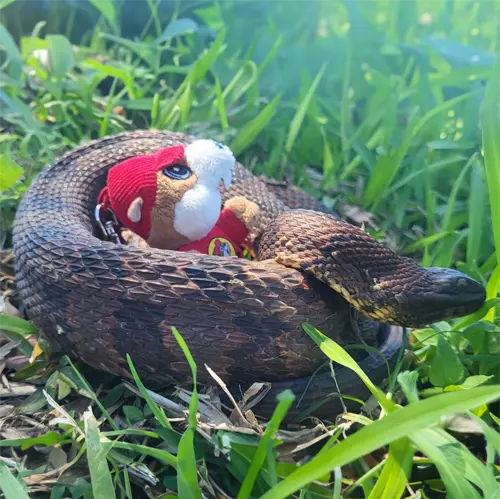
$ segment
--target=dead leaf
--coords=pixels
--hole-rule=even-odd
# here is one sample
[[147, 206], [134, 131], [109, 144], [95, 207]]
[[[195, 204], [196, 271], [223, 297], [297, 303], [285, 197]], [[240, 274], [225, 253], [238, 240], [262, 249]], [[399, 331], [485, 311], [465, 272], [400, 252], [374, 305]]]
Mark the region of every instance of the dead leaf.
[[363, 209], [358, 206], [352, 205], [345, 203], [339, 203], [339, 210], [344, 218], [355, 223], [360, 225], [365, 224], [369, 225], [378, 231], [378, 227], [375, 222], [375, 218], [373, 214]]
[[239, 404], [243, 412], [245, 412], [249, 410], [260, 402], [267, 394], [271, 388], [271, 383], [259, 383], [255, 382], [244, 392], [242, 399]]
[[29, 363], [32, 364], [36, 359], [38, 357], [43, 354], [43, 351], [38, 341], [35, 345], [34, 345], [32, 354], [30, 358]]
[[[223, 381], [206, 363], [205, 367], [214, 380], [218, 383], [221, 388], [228, 397], [233, 404], [235, 408], [230, 417], [230, 420], [241, 425], [245, 426], [252, 427], [251, 423], [247, 421], [241, 410], [239, 406]], [[259, 425], [256, 429], [258, 431], [262, 431]]]
[[11, 382], [9, 388], [5, 388], [0, 385], [0, 398], [5, 397], [15, 397], [31, 395], [36, 391], [36, 387], [28, 384], [15, 382]]

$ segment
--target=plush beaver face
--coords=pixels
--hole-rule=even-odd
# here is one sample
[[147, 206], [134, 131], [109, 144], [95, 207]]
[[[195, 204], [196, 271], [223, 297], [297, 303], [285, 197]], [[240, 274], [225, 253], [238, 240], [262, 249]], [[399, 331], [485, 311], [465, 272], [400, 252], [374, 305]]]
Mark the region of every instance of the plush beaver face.
[[112, 207], [120, 220], [126, 227], [145, 239], [150, 246], [165, 249], [175, 249], [188, 243], [199, 240], [206, 236], [216, 223], [221, 211], [221, 199], [219, 189], [221, 181], [229, 189], [235, 158], [227, 147], [210, 140], [198, 140], [186, 147], [178, 146], [163, 149], [152, 155], [133, 158], [112, 168], [108, 176], [108, 193]]
[[175, 249], [187, 243], [199, 240], [206, 236], [215, 225], [219, 217], [221, 209], [221, 199], [219, 188], [221, 181], [229, 189], [235, 160], [229, 148], [210, 140], [198, 140], [186, 147], [183, 160], [167, 167], [157, 172], [157, 194], [151, 217], [151, 229], [148, 243], [153, 246], [165, 249]]

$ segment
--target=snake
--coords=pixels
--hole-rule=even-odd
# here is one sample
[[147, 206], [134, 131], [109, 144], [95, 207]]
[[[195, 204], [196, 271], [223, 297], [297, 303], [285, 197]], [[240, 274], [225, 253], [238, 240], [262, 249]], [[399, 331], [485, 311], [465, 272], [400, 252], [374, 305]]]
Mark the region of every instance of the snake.
[[370, 393], [354, 371], [336, 364], [333, 377], [325, 355], [304, 330], [305, 322], [347, 349], [362, 342], [369, 351], [351, 350], [361, 367], [376, 385], [383, 382], [403, 349], [405, 328], [418, 327], [446, 318], [465, 315], [478, 309], [486, 298], [482, 284], [455, 269], [420, 267], [413, 259], [398, 255], [378, 242], [363, 229], [342, 220], [338, 214], [301, 189], [254, 174], [237, 161], [230, 190], [222, 192], [224, 201], [239, 194], [258, 204], [261, 212], [252, 236], [255, 259], [214, 256], [113, 243], [103, 238], [93, 215], [98, 194], [105, 184], [109, 168], [133, 156], [149, 154], [175, 144], [187, 145], [196, 138], [185, 133], [156, 130], [136, 130], [94, 139], [69, 151], [44, 168], [26, 190], [16, 212], [13, 230], [16, 287], [28, 317], [50, 341], [69, 355], [98, 370], [129, 378], [128, 354], [142, 381], [161, 387], [190, 383], [193, 379], [190, 364], [171, 329], [176, 328], [187, 345], [197, 366], [197, 382], [216, 385], [206, 365], [228, 386], [242, 392], [255, 383], [264, 383], [268, 390], [253, 410], [268, 417], [276, 406], [278, 394], [288, 388], [297, 396], [288, 413], [293, 418], [309, 409], [321, 417], [333, 417], [346, 397], [364, 401]]

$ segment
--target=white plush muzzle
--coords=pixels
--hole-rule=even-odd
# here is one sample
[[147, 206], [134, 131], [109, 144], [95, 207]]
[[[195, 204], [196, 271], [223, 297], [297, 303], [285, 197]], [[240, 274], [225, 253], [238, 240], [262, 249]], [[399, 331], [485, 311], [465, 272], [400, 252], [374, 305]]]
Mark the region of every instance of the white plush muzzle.
[[235, 158], [229, 148], [211, 140], [197, 140], [185, 148], [185, 155], [186, 163], [196, 175], [198, 180], [196, 186], [188, 190], [177, 204], [175, 210], [174, 228], [180, 234], [192, 241], [200, 240], [207, 235], [214, 226], [219, 218], [221, 207], [221, 197], [218, 189], [222, 180], [226, 191], [230, 187], [232, 179], [232, 171], [235, 165]]

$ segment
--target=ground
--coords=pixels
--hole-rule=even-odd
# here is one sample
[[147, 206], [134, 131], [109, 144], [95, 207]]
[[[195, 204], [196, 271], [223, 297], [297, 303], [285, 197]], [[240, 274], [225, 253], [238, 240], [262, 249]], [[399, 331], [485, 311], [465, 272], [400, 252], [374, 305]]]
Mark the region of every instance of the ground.
[[[0, 166], [0, 238], [2, 242], [0, 347], [0, 490], [7, 499], [36, 498], [185, 497], [370, 497], [499, 497], [500, 414], [494, 402], [499, 399], [500, 243], [499, 2], [458, 1], [206, 2], [41, 1], [5, 0], [0, 2], [2, 50]], [[455, 267], [481, 281], [487, 289], [487, 303], [478, 313], [409, 332], [410, 346], [383, 387], [375, 387], [343, 349], [314, 330], [307, 330], [328, 358], [357, 371], [374, 396], [357, 411], [326, 422], [310, 418], [291, 428], [281, 423], [292, 394], [284, 393], [270, 422], [256, 418], [244, 403], [224, 409], [214, 393], [173, 390], [157, 393], [147, 390], [147, 380], [128, 382], [92, 370], [55, 352], [15, 307], [11, 249], [13, 220], [19, 200], [39, 170], [59, 155], [91, 139], [138, 127], [177, 130], [204, 135], [228, 144], [241, 162], [256, 173], [297, 184], [401, 254], [409, 255], [425, 266]], [[178, 336], [179, 344], [189, 359], [189, 349]]]

